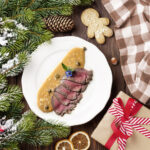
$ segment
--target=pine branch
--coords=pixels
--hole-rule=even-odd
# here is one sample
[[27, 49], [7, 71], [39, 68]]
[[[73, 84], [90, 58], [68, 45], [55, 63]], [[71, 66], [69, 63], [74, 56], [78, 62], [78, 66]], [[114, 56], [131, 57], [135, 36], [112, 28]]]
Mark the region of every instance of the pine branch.
[[23, 22], [28, 23], [30, 24], [33, 20], [35, 17], [35, 12], [30, 9], [22, 9], [21, 11], [17, 12], [16, 12], [15, 16], [10, 17], [13, 19], [17, 19], [19, 23], [20, 22], [25, 21]]
[[7, 7], [6, 3], [2, 0], [0, 0], [0, 16], [2, 17], [6, 17], [7, 13], [7, 9], [6, 11]]
[[29, 56], [28, 52], [22, 52], [20, 53], [13, 58], [14, 59], [8, 60], [8, 62], [4, 64], [3, 63], [1, 70], [0, 68], [0, 73], [7, 76], [7, 77], [10, 76], [15, 76], [19, 74], [23, 69], [27, 62], [28, 62]]
[[53, 124], [46, 122], [42, 120], [38, 120], [36, 124], [34, 129], [31, 131], [29, 133], [28, 139], [26, 141], [27, 143], [35, 146], [42, 145], [48, 145], [52, 143], [53, 142], [53, 138], [63, 138], [68, 136], [70, 132], [70, 128], [57, 124]]
[[[30, 134], [29, 130], [30, 131], [32, 131], [33, 128], [34, 130], [36, 120], [36, 116], [30, 111], [28, 111], [23, 114], [21, 119], [20, 120], [16, 122], [12, 119], [8, 120], [10, 123], [10, 120], [12, 124], [10, 124], [8, 129], [5, 132], [5, 133], [0, 134], [0, 149], [10, 146], [13, 143], [18, 143], [18, 142], [22, 143], [22, 142], [27, 140], [27, 138]], [[6, 123], [7, 125], [7, 121], [6, 119]], [[5, 134], [5, 136], [2, 135]], [[1, 138], [2, 137], [4, 138]]]
[[33, 9], [44, 8], [52, 7], [61, 6], [65, 6], [66, 5], [71, 6], [75, 6], [80, 4], [80, 0], [40, 0], [36, 1], [36, 0], [30, 5], [30, 7], [33, 11]]
[[43, 8], [34, 9], [33, 11], [34, 11], [44, 17], [46, 17], [50, 15], [67, 15], [68, 16], [72, 14], [73, 10], [72, 6], [67, 5], [65, 6], [57, 6], [53, 7]]
[[[27, 143], [35, 146], [40, 145], [48, 145], [52, 143], [53, 142], [53, 138], [63, 138], [68, 136], [70, 132], [70, 128], [68, 127], [66, 127], [60, 124], [55, 124], [46, 122], [43, 120], [40, 119], [35, 121], [35, 125], [33, 129], [32, 130], [28, 130], [28, 132], [27, 133], [23, 133], [27, 135], [27, 140], [25, 137], [24, 141], [22, 138], [22, 142], [26, 142]], [[25, 126], [24, 124], [21, 125]], [[18, 135], [17, 136], [18, 138]]]
[[29, 111], [25, 112], [22, 116], [22, 117], [19, 122], [16, 123], [18, 128], [16, 129], [18, 130], [17, 137], [20, 133], [28, 131], [32, 131], [35, 126], [35, 125], [37, 118], [34, 114], [33, 112]]
[[55, 122], [51, 121], [47, 122], [43, 120], [38, 120], [37, 124], [36, 125], [35, 132], [39, 132], [39, 131], [43, 130], [47, 131], [48, 129], [49, 134], [53, 135], [54, 138], [62, 138], [67, 137], [70, 133], [70, 129], [62, 124]]
[[[42, 120], [37, 120], [37, 117], [30, 111], [28, 111], [23, 114], [21, 119], [15, 123], [15, 121], [13, 124], [7, 132], [5, 133], [6, 135], [4, 138], [0, 139], [0, 148], [5, 148], [5, 147], [10, 145], [13, 143], [23, 143], [23, 142], [34, 145], [34, 146], [41, 145], [46, 145], [50, 144], [53, 140], [53, 138], [59, 137], [60, 138], [68, 136], [68, 135], [70, 132], [70, 128], [63, 126], [59, 124], [54, 124], [46, 122]], [[0, 137], [2, 136], [0, 133]], [[8, 138], [5, 138], [6, 137]]]
[[[8, 86], [7, 88], [3, 89], [3, 92], [0, 96], [0, 110], [1, 112], [5, 112], [8, 111], [12, 103], [20, 102], [23, 96], [22, 93], [21, 89], [17, 86]], [[21, 104], [20, 107], [22, 107]]]
[[0, 74], [0, 91], [6, 87], [8, 83], [7, 80], [4, 75]]
[[[22, 110], [24, 107], [23, 103], [21, 101], [22, 97], [23, 97], [21, 89], [17, 86], [13, 85], [8, 85], [8, 84], [7, 80], [5, 76], [0, 74], [0, 117], [5, 116], [8, 118], [10, 118], [19, 119], [21, 115], [22, 111]], [[7, 110], [7, 114], [6, 112]]]
[[28, 2], [28, 5], [25, 7], [28, 8], [32, 6], [32, 5], [35, 1], [36, 0], [31, 0], [29, 4]]
[[10, 105], [10, 102], [4, 99], [3, 101], [1, 95], [0, 97], [0, 111], [5, 112], [9, 109]]
[[4, 47], [1, 47], [0, 50], [0, 66], [1, 68], [2, 64], [8, 61], [9, 58], [10, 60], [10, 55], [8, 51], [10, 50], [8, 50]]
[[18, 6], [27, 8], [27, 7], [31, 2], [33, 0], [20, 0], [20, 3], [19, 1]]
[[20, 150], [20, 148], [19, 148], [17, 143], [9, 143], [9, 145], [8, 143], [6, 147], [5, 145], [5, 148], [2, 150]]
[[93, 1], [94, 3], [94, 0], [93, 0], [81, 0], [81, 5], [91, 5]]
[[15, 56], [16, 54], [22, 50], [23, 46], [24, 43], [22, 39], [18, 39], [13, 43], [11, 44], [6, 47], [8, 49], [11, 56], [11, 58]]
[[8, 118], [19, 119], [21, 118], [22, 111], [24, 107], [24, 104], [21, 102], [17, 101], [15, 102], [14, 102], [9, 105], [9, 110], [8, 108], [7, 113], [5, 112], [0, 112], [0, 117], [5, 116]]

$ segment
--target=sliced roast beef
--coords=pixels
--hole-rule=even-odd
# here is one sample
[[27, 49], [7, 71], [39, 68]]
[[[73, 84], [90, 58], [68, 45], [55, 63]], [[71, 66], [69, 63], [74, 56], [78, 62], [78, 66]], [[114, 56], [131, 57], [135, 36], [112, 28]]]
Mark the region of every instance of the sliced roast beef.
[[76, 105], [82, 98], [82, 92], [84, 92], [88, 85], [88, 84], [92, 79], [93, 73], [92, 71], [88, 71], [84, 69], [77, 69], [73, 72], [73, 76], [71, 77], [67, 77], [65, 76], [62, 80], [60, 85], [54, 90], [54, 94], [52, 98], [52, 106], [55, 112], [59, 115], [64, 115], [65, 113], [69, 113], [74, 109]]
[[59, 85], [55, 90], [55, 92], [57, 92], [63, 95], [64, 96], [66, 96], [64, 97], [70, 100], [74, 100], [78, 98], [76, 97], [80, 94], [77, 92], [75, 92], [70, 90], [66, 88], [65, 89], [65, 85], [64, 87], [63, 84]]
[[66, 108], [62, 111], [61, 116], [62, 116], [66, 113], [71, 113], [71, 111], [75, 108], [77, 103], [82, 99], [82, 94], [80, 94], [77, 98], [76, 100], [70, 101], [70, 104], [64, 107]]
[[80, 68], [78, 68], [74, 71], [82, 75], [83, 74], [87, 75], [86, 76], [86, 81], [84, 82], [89, 83], [92, 79], [93, 75], [93, 71], [88, 71], [84, 69]]
[[65, 75], [63, 79], [65, 79], [81, 84], [86, 84], [90, 82], [92, 78], [93, 73], [91, 72], [93, 71], [88, 71], [84, 69], [80, 69], [82, 68], [78, 69], [80, 68], [76, 69], [73, 73], [73, 76], [71, 77], [66, 77]]
[[57, 92], [54, 92], [54, 95], [60, 103], [64, 105], [68, 105], [70, 102], [70, 100], [68, 99], [63, 95]]
[[81, 92], [76, 98], [77, 99], [68, 100], [70, 99], [68, 99], [63, 95], [59, 93], [55, 92], [54, 95], [61, 104], [65, 105], [69, 105], [71, 103], [76, 104], [74, 103], [79, 102], [82, 97], [82, 96]]
[[64, 76], [64, 78], [62, 79], [64, 79], [75, 82], [76, 83], [82, 84], [86, 84], [86, 75], [84, 74], [79, 73], [75, 71], [74, 70], [73, 75], [72, 77], [68, 77]]
[[63, 79], [62, 84], [63, 86], [69, 90], [76, 92], [84, 92], [87, 87], [86, 83], [85, 85], [83, 85], [78, 83], [65, 79]]
[[75, 104], [79, 103], [79, 102], [82, 98], [82, 93], [80, 93], [77, 98], [78, 99], [70, 101], [71, 104]]
[[53, 109], [56, 113], [56, 114], [60, 115], [61, 113], [64, 109], [65, 105], [63, 105], [59, 102], [55, 96], [53, 96], [51, 100], [51, 102]]
[[67, 113], [69, 113], [77, 106], [74, 104], [70, 104], [66, 106], [65, 106], [64, 110], [61, 112], [61, 116], [62, 116]]
[[87, 70], [82, 68], [78, 68], [74, 71], [86, 74], [89, 76], [93, 76], [93, 71], [90, 70], [90, 71]]
[[55, 113], [62, 116], [63, 115], [66, 113], [67, 113], [74, 109], [76, 105], [74, 104], [70, 104], [66, 106], [60, 103], [56, 97], [54, 96], [53, 96], [51, 101], [53, 109], [54, 109]]

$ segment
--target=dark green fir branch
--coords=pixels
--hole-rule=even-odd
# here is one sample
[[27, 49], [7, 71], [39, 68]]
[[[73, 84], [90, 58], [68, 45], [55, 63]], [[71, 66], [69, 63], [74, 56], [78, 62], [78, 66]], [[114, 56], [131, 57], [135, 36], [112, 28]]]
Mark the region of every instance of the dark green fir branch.
[[13, 59], [9, 60], [4, 64], [2, 66], [0, 70], [0, 73], [7, 76], [7, 77], [11, 76], [15, 76], [19, 74], [23, 69], [27, 62], [28, 62], [29, 56], [28, 52], [24, 52], [26, 51], [22, 52], [18, 53], [20, 54], [16, 54], [16, 55]]
[[23, 96], [22, 93], [21, 89], [17, 86], [14, 85], [12, 86], [9, 85], [8, 87], [4, 88], [2, 93], [0, 95], [0, 112], [4, 112], [9, 111], [10, 106], [11, 108], [12, 103], [20, 102]]
[[30, 111], [28, 111], [23, 114], [21, 119], [13, 124], [8, 133], [6, 131], [6, 136], [9, 135], [9, 138], [5, 138], [1, 139], [0, 137], [0, 144], [1, 142], [0, 148], [3, 148], [11, 146], [12, 143], [21, 143], [26, 142], [24, 143], [35, 145], [33, 146], [42, 145], [48, 145], [52, 143], [54, 138], [60, 138], [68, 136], [70, 132], [70, 128], [62, 125], [61, 124], [57, 124], [49, 123], [39, 119], [38, 121], [37, 117]]
[[[8, 83], [6, 77], [4, 75], [0, 74], [0, 91], [5, 88], [6, 87]], [[0, 93], [1, 93], [2, 92], [0, 92]]]

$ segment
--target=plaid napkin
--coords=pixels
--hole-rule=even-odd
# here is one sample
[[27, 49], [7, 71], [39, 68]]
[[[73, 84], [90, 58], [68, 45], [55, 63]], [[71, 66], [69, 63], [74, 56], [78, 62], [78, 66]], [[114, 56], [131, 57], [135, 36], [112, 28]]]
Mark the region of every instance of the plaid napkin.
[[150, 0], [102, 0], [103, 3], [105, 7], [113, 19], [116, 24], [115, 29], [115, 36], [120, 52], [120, 58], [121, 66], [125, 80], [130, 91], [133, 96], [142, 102], [145, 103], [149, 100], [150, 96]]

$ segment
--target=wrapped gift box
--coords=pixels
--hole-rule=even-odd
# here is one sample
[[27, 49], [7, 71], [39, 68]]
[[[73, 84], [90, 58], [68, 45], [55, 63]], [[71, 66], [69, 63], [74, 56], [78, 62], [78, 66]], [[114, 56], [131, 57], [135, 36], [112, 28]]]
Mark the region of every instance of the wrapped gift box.
[[[105, 145], [109, 139], [112, 135], [113, 133], [113, 129], [112, 131], [111, 125], [115, 117], [107, 111], [103, 118], [100, 122], [97, 127], [92, 134], [92, 138], [99, 142], [100, 143], [105, 146]], [[134, 129], [133, 130], [133, 135], [127, 139], [126, 150], [150, 150], [150, 138], [147, 137], [143, 135]], [[150, 118], [150, 110], [144, 106], [142, 106], [140, 110], [139, 110], [135, 116], [138, 117]], [[129, 96], [122, 92], [121, 92], [116, 96], [121, 98], [124, 104], [124, 106], [127, 102], [129, 98]], [[118, 148], [118, 144], [116, 139], [115, 141], [111, 147], [110, 149], [113, 150], [117, 150]], [[141, 125], [144, 127], [150, 131], [150, 125]], [[114, 105], [113, 103], [112, 106]]]

